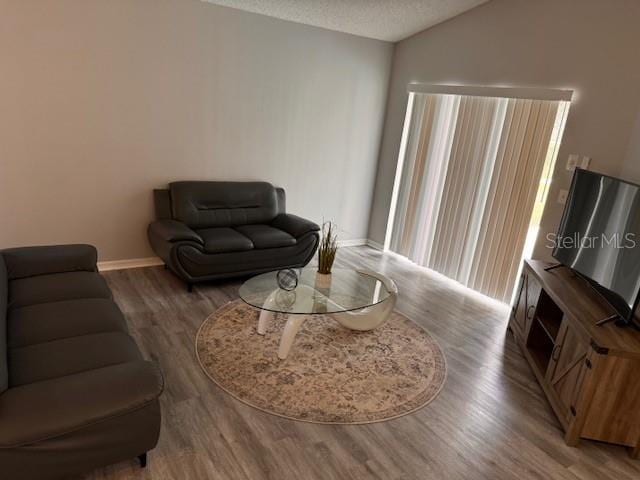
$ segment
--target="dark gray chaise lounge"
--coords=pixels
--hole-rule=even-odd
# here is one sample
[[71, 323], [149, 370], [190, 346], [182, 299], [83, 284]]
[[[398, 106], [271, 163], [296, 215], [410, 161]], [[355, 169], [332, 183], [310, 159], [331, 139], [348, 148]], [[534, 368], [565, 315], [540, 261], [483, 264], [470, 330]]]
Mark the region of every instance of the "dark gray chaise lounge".
[[286, 212], [284, 190], [265, 182], [182, 181], [169, 184], [168, 190], [154, 190], [157, 220], [149, 225], [148, 235], [151, 246], [156, 253], [174, 273], [187, 282], [190, 290], [193, 283], [237, 276], [242, 276], [289, 267], [302, 267], [308, 263], [316, 251], [319, 240], [319, 225]]
[[88, 245], [15, 248], [0, 251], [0, 478], [15, 480], [41, 480], [65, 478], [102, 466], [139, 456], [142, 463], [146, 462], [146, 452], [154, 448], [158, 440], [161, 417], [158, 398], [163, 388], [163, 378], [154, 363], [144, 361], [133, 339], [129, 336], [125, 320], [103, 278], [96, 271], [96, 249]]

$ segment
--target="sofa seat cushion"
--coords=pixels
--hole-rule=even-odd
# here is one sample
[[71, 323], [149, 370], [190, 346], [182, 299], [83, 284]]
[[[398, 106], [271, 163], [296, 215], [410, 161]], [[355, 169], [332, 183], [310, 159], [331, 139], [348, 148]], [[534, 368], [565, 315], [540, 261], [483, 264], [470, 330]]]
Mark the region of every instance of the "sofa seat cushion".
[[316, 250], [318, 243], [318, 235], [314, 234], [300, 238], [294, 246], [269, 249], [254, 249], [243, 252], [220, 253], [215, 255], [209, 254], [191, 245], [181, 246], [176, 253], [176, 257], [181, 267], [197, 280], [212, 280], [237, 276], [244, 276], [286, 268], [295, 268], [305, 266]]
[[217, 228], [210, 228], [198, 230], [197, 232], [204, 242], [204, 250], [208, 253], [216, 253], [246, 251], [254, 248], [252, 241], [246, 236], [231, 228], [223, 227]]
[[247, 225], [235, 227], [235, 229], [247, 237], [251, 240], [255, 248], [259, 249], [272, 248], [291, 246], [296, 244], [296, 240], [293, 236], [286, 232], [268, 225], [258, 224], [253, 225]]
[[134, 340], [127, 333], [117, 332], [110, 332], [69, 338], [17, 348], [9, 349], [9, 380], [11, 388], [23, 385], [61, 377], [113, 365], [129, 362], [143, 360]]
[[[134, 361], [110, 366], [53, 379], [12, 388], [0, 395], [0, 410], [2, 417], [0, 424], [0, 449], [24, 447], [55, 438], [77, 433], [100, 422], [115, 418], [140, 409], [156, 401], [163, 389], [163, 379], [158, 369], [152, 362]], [[96, 444], [104, 449], [113, 442], [119, 442], [131, 435], [137, 434], [133, 424], [131, 433], [120, 428], [112, 438], [105, 437], [106, 433], [95, 432], [91, 439], [84, 438], [78, 451]], [[58, 445], [59, 449], [71, 448], [69, 442]], [[155, 415], [153, 424], [160, 424]]]
[[111, 299], [112, 295], [105, 281], [97, 272], [67, 272], [23, 278], [10, 281], [9, 288], [9, 308], [15, 308], [30, 305], [67, 300], [85, 298], [102, 298]]
[[93, 299], [81, 299], [39, 304], [12, 309], [9, 314], [8, 321], [8, 347], [15, 348], [77, 336], [110, 332], [128, 332], [125, 319], [117, 305], [111, 300], [99, 298]]
[[[107, 411], [102, 419], [84, 424], [77, 421], [69, 431], [44, 437], [39, 436], [42, 432], [30, 423], [25, 436], [29, 441], [7, 448], [0, 448], [0, 463], [3, 469], [3, 479], [20, 480], [71, 479], [90, 478], [94, 475], [85, 473], [110, 465], [125, 461], [130, 462], [141, 452], [148, 452], [156, 446], [159, 438], [161, 422], [161, 414], [159, 400], [155, 399], [140, 407], [131, 409], [122, 414], [109, 415]], [[43, 419], [39, 416], [35, 421], [33, 414], [26, 416], [22, 411], [16, 412], [12, 407], [12, 413], [21, 415], [21, 418], [13, 420], [6, 430], [9, 435], [15, 434], [15, 428], [20, 426], [19, 422], [35, 422]], [[132, 476], [120, 477], [130, 479], [150, 477], [132, 472]], [[20, 387], [26, 389], [42, 385], [38, 383]], [[51, 422], [46, 422], [46, 428], [52, 427]], [[34, 405], [27, 403], [26, 407], [30, 408]], [[4, 402], [0, 398], [0, 409]], [[65, 423], [60, 422], [60, 427], [64, 427]], [[45, 411], [50, 412], [48, 404]]]

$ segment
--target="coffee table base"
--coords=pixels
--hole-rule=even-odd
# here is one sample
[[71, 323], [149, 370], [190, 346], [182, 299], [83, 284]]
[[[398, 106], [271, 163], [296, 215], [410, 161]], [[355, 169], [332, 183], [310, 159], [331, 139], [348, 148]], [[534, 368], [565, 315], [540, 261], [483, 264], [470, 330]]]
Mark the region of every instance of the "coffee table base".
[[[349, 313], [331, 314], [332, 318], [338, 321], [342, 326], [351, 330], [362, 331], [372, 330], [384, 323], [392, 311], [393, 305], [390, 305], [378, 312], [367, 312], [367, 314]], [[296, 336], [301, 327], [310, 315], [297, 314], [293, 315], [289, 314], [281, 338], [278, 351], [278, 357], [281, 359], [286, 359], [294, 342]], [[276, 313], [265, 310], [261, 310], [258, 322], [257, 333], [265, 336], [268, 326], [275, 317]]]
[[[355, 311], [336, 312], [328, 314], [344, 327], [355, 331], [367, 331], [376, 328], [384, 323], [389, 317], [395, 306], [397, 298], [397, 287], [393, 281], [378, 273], [369, 271], [359, 271], [363, 274], [375, 277], [381, 281], [389, 293], [389, 297], [381, 303]], [[278, 354], [279, 359], [286, 359], [289, 353], [298, 332], [310, 315], [302, 314], [289, 314], [279, 345]], [[257, 329], [258, 334], [265, 336], [269, 323], [275, 318], [277, 306], [276, 301], [278, 290], [274, 290], [266, 299], [260, 312]], [[341, 307], [330, 299], [325, 297], [325, 302], [329, 303], [338, 311]], [[303, 284], [300, 288], [311, 288]]]
[[[292, 345], [299, 330], [308, 317], [307, 315], [289, 315], [282, 334], [278, 351], [278, 357], [281, 359], [286, 359], [290, 351]], [[269, 324], [276, 314], [270, 311], [262, 310], [260, 313], [258, 323], [257, 333], [261, 335], [265, 335]]]
[[307, 320], [308, 316], [306, 315], [289, 315], [283, 331], [278, 350], [278, 357], [281, 359], [286, 359], [288, 355], [298, 332], [303, 323]]

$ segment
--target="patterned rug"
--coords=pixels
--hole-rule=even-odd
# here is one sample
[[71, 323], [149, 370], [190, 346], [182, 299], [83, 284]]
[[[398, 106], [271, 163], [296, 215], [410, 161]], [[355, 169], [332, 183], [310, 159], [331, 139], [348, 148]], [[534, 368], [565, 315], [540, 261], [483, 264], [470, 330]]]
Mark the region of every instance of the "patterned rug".
[[387, 420], [414, 412], [434, 399], [444, 384], [446, 373], [445, 358], [438, 344], [425, 330], [405, 317], [395, 312], [385, 324], [373, 331], [357, 332], [345, 329], [328, 316], [313, 316], [300, 329], [287, 360], [278, 359], [277, 352], [286, 317], [280, 314], [270, 325], [265, 336], [258, 335], [256, 330], [259, 311], [239, 299], [225, 305], [205, 320], [196, 336], [196, 352], [203, 370], [215, 383], [238, 400], [269, 413], [296, 420], [318, 423], [357, 424]]

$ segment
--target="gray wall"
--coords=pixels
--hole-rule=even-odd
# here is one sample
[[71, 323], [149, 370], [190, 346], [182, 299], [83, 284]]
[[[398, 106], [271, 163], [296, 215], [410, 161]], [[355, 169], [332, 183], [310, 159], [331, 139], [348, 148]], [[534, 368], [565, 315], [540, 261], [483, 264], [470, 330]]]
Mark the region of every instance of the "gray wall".
[[555, 201], [559, 190], [569, 188], [571, 173], [564, 168], [570, 152], [593, 157], [591, 169], [615, 175], [620, 174], [629, 148], [629, 141], [640, 103], [640, 29], [637, 22], [640, 17], [640, 2], [633, 0], [493, 0], [488, 3], [403, 41], [396, 45], [384, 132], [369, 230], [369, 237], [375, 241], [383, 242], [407, 98], [406, 87], [409, 82], [509, 86], [526, 86], [571, 89], [575, 91], [553, 182], [534, 256], [548, 259], [549, 251], [544, 247], [545, 233], [556, 231], [563, 207]]
[[88, 241], [98, 246], [101, 261], [151, 256], [144, 231], [152, 216], [152, 189], [178, 179], [263, 179], [286, 188], [290, 210], [314, 220], [332, 219], [342, 228], [341, 239], [366, 238], [383, 119], [393, 45], [190, 0], [58, 0], [54, 2], [1, 0], [0, 31], [0, 112], [0, 246]]

